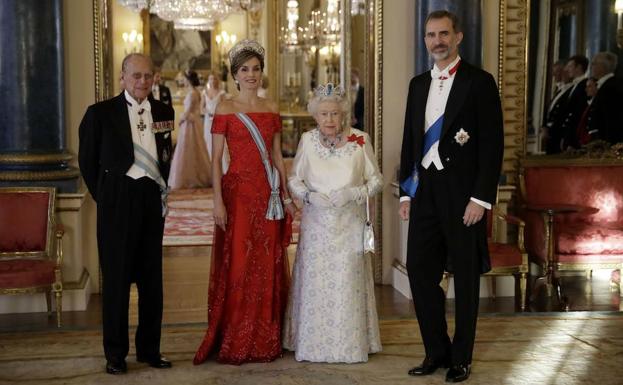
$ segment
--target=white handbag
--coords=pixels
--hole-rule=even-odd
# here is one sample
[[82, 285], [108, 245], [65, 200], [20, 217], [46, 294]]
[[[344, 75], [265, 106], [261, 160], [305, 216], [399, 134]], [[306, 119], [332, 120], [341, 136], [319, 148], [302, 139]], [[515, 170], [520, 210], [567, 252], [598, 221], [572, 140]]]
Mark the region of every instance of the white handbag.
[[375, 253], [375, 246], [374, 231], [373, 226], [370, 220], [369, 205], [369, 199], [366, 195], [366, 220], [364, 228], [363, 241], [364, 242], [363, 246], [364, 254], [369, 253]]

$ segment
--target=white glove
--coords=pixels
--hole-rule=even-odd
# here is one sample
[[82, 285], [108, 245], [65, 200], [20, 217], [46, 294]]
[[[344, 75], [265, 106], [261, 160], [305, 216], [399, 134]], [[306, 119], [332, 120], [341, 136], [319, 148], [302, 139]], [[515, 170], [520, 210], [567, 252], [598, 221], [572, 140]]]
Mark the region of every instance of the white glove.
[[339, 190], [332, 191], [329, 195], [329, 199], [331, 203], [334, 207], [341, 207], [352, 201], [360, 201], [362, 198], [362, 192], [360, 188], [356, 187], [352, 187], [350, 188], [346, 188]]
[[310, 205], [316, 206], [319, 207], [331, 207], [331, 201], [330, 201], [328, 196], [324, 194], [316, 192], [310, 192], [307, 199]]

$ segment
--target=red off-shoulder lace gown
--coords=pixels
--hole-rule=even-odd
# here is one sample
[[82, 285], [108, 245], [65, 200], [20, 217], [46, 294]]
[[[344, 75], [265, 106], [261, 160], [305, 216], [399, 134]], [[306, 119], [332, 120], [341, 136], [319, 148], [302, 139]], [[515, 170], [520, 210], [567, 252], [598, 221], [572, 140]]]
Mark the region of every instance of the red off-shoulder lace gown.
[[[237, 365], [247, 362], [264, 362], [271, 361], [281, 356], [281, 332], [289, 281], [289, 270], [285, 251], [291, 235], [291, 224], [290, 220], [272, 221], [265, 218], [270, 190], [259, 152], [248, 130], [235, 114], [215, 115], [212, 127], [212, 134], [224, 134], [228, 145], [231, 161], [228, 171], [222, 178], [222, 194], [227, 213], [227, 224], [225, 232], [216, 225], [214, 239], [208, 297], [208, 327], [204, 338], [193, 360], [194, 365], [205, 361], [211, 354], [215, 354], [218, 362]], [[247, 113], [259, 129], [269, 151], [275, 134], [281, 130], [279, 114], [265, 112]]]

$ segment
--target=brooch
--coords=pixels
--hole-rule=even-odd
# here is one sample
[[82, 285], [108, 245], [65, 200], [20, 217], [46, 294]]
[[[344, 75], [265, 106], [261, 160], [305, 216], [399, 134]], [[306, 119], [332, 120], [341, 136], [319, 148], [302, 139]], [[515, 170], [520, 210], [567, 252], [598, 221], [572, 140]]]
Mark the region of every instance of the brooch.
[[364, 136], [358, 136], [354, 133], [347, 137], [348, 142], [356, 142], [359, 146], [363, 146], [365, 144], [365, 140]]
[[155, 133], [159, 133], [168, 132], [174, 130], [174, 122], [173, 120], [169, 120], [167, 121], [163, 121], [153, 122], [152, 125], [152, 132]]
[[468, 133], [462, 128], [456, 133], [456, 134], [454, 137], [455, 141], [462, 146], [468, 141], [470, 137]]

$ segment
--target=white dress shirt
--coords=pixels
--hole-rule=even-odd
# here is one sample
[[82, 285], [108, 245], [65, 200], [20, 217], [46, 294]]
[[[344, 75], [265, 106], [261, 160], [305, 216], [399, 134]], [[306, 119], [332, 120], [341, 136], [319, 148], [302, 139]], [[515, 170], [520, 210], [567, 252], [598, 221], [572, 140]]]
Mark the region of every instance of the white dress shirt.
[[[152, 131], [152, 122], [153, 122], [150, 103], [148, 99], [146, 99], [140, 104], [125, 91], [125, 98], [127, 102], [128, 113], [131, 127], [132, 141], [137, 144], [150, 154], [154, 159], [158, 160], [156, 142], [154, 133]], [[127, 172], [126, 175], [134, 179], [138, 179], [146, 176], [151, 178], [144, 169], [135, 164], [133, 164]], [[138, 128], [138, 124], [140, 120], [139, 112], [143, 108], [142, 119], [146, 127], [142, 132]]]

